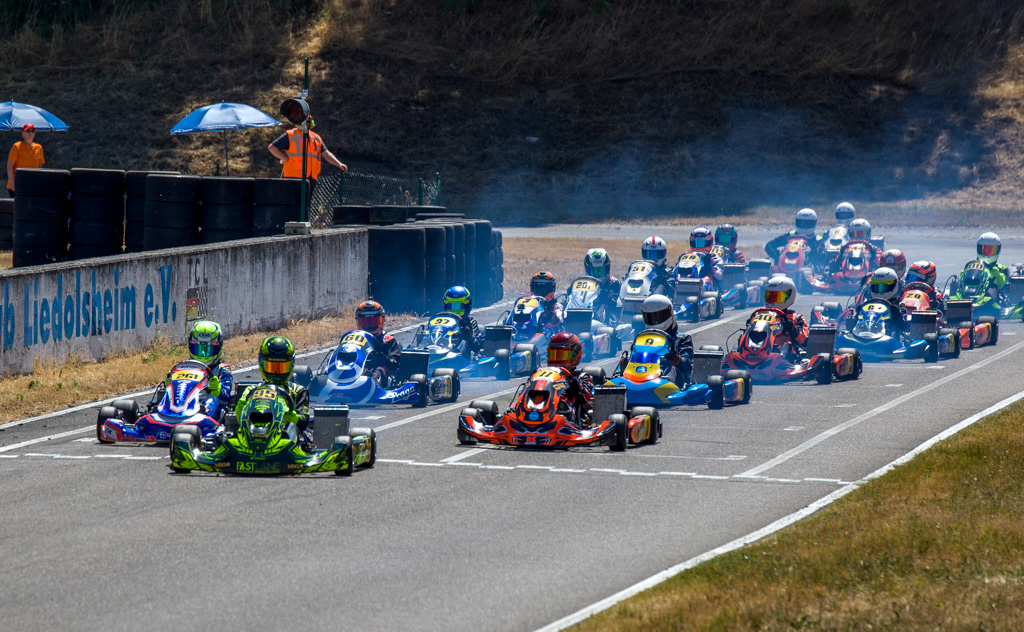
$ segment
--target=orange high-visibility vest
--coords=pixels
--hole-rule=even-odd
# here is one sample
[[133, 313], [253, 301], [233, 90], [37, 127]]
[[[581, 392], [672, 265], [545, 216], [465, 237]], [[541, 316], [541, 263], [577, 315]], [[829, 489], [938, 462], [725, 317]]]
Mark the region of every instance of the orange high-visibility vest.
[[[297, 127], [286, 132], [289, 139], [289, 147], [286, 153], [287, 161], [283, 166], [282, 178], [300, 178], [302, 173], [302, 147], [303, 135]], [[306, 175], [314, 180], [318, 178], [321, 168], [321, 155], [323, 147], [323, 142], [319, 135], [314, 132], [309, 131], [306, 149]]]

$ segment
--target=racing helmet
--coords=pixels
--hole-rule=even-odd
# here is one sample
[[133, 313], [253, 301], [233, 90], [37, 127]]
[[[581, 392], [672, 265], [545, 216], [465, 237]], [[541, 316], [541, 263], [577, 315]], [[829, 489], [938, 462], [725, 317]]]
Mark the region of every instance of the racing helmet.
[[714, 244], [714, 237], [710, 230], [704, 226], [700, 226], [695, 228], [691, 231], [689, 239], [690, 245], [693, 250], [709, 250]]
[[530, 291], [535, 296], [539, 296], [548, 301], [555, 299], [556, 283], [554, 276], [549, 271], [540, 271], [533, 275], [530, 282]]
[[788, 309], [795, 302], [796, 294], [796, 287], [794, 281], [788, 277], [783, 275], [779, 275], [771, 278], [765, 286], [764, 293], [764, 302], [766, 307], [782, 310]]
[[856, 216], [856, 212], [854, 206], [847, 202], [842, 202], [835, 208], [835, 217], [837, 224], [849, 226]]
[[657, 329], [668, 332], [675, 324], [674, 308], [671, 300], [667, 297], [663, 295], [651, 295], [645, 299], [641, 307], [641, 313], [646, 327], [652, 329]]
[[870, 298], [874, 299], [889, 300], [895, 297], [899, 289], [899, 277], [894, 269], [886, 267], [881, 267], [872, 272], [868, 282]]
[[258, 356], [260, 373], [264, 381], [281, 386], [286, 385], [292, 375], [294, 368], [294, 348], [290, 340], [281, 336], [273, 336], [263, 339]]
[[871, 236], [871, 226], [867, 219], [859, 218], [850, 222], [849, 227], [850, 236], [851, 240], [869, 240]]
[[356, 309], [356, 313], [357, 327], [372, 334], [377, 335], [383, 333], [384, 329], [385, 311], [381, 304], [373, 300], [367, 300], [359, 304]]
[[796, 214], [795, 221], [796, 229], [798, 233], [810, 236], [814, 235], [814, 233], [817, 223], [817, 214], [813, 209], [807, 208], [803, 208]]
[[642, 255], [643, 259], [655, 262], [658, 266], [664, 266], [667, 258], [667, 244], [663, 239], [657, 236], [651, 236], [644, 241], [642, 245]]
[[922, 260], [912, 263], [906, 275], [905, 281], [908, 283], [915, 282], [921, 282], [933, 287], [937, 277], [937, 270], [936, 266], [932, 261]]
[[548, 344], [547, 355], [547, 362], [548, 366], [557, 367], [563, 367], [572, 369], [578, 366], [582, 358], [583, 353], [581, 340], [574, 334], [567, 332], [561, 332], [554, 335], [550, 340]]
[[446, 290], [443, 296], [443, 309], [462, 318], [469, 316], [472, 306], [472, 299], [469, 290], [463, 286], [454, 286]]
[[189, 333], [188, 340], [190, 358], [203, 363], [212, 368], [220, 359], [223, 343], [223, 336], [221, 326], [213, 321], [202, 320], [195, 323]]
[[977, 242], [977, 251], [978, 259], [989, 264], [996, 264], [1001, 248], [1001, 241], [997, 234], [993, 232], [986, 232], [981, 235]]
[[716, 227], [714, 239], [716, 244], [723, 246], [731, 250], [736, 250], [738, 238], [736, 227], [729, 223], [722, 223]]
[[587, 275], [599, 279], [605, 279], [609, 277], [611, 267], [610, 258], [606, 250], [602, 248], [595, 248], [587, 251], [584, 258], [584, 267]]
[[907, 269], [907, 263], [905, 255], [898, 249], [892, 248], [883, 252], [881, 256], [881, 266], [892, 268], [896, 272], [898, 277], [903, 278]]

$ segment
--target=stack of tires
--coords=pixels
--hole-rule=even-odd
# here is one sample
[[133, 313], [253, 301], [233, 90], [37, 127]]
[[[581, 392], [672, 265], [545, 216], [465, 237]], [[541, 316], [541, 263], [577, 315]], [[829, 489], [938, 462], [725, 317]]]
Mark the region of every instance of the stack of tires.
[[14, 200], [9, 198], [0, 198], [0, 250], [11, 250], [13, 245], [13, 230]]
[[70, 173], [65, 170], [37, 169], [18, 169], [16, 176], [16, 195], [12, 227], [13, 267], [40, 265], [68, 260], [68, 223], [70, 211]]
[[369, 216], [370, 206], [362, 205], [337, 205], [332, 207], [333, 217], [332, 221], [333, 225], [364, 225], [369, 223]]
[[125, 219], [124, 231], [125, 253], [142, 252], [144, 248], [145, 209], [146, 197], [146, 180], [147, 176], [154, 173], [164, 175], [177, 175], [177, 172], [126, 171], [125, 175]]
[[475, 224], [476, 248], [473, 254], [475, 261], [475, 275], [476, 295], [480, 297], [481, 304], [489, 305], [495, 302], [494, 295], [492, 243], [492, 226], [490, 221], [484, 220], [466, 220]]
[[201, 178], [197, 176], [151, 174], [146, 177], [146, 201], [145, 205], [143, 244], [145, 251], [196, 245], [199, 241], [200, 188]]
[[296, 178], [259, 178], [254, 181], [254, 205], [252, 213], [252, 237], [263, 237], [283, 234], [285, 222], [300, 221], [302, 215], [301, 210], [302, 179]]
[[425, 233], [425, 308], [427, 312], [434, 313], [441, 311], [444, 291], [453, 284], [448, 282], [454, 279], [454, 269], [448, 274], [448, 267], [447, 257], [454, 243], [454, 228], [450, 226], [425, 222], [421, 224]]
[[383, 305], [389, 313], [411, 312], [422, 313], [426, 310], [426, 232], [423, 226], [409, 224], [390, 227], [369, 227], [369, 294]]
[[125, 172], [118, 170], [73, 168], [70, 174], [71, 203], [70, 210], [70, 244], [69, 259], [73, 260], [122, 254], [123, 249], [125, 204]]
[[252, 237], [253, 232], [253, 218], [255, 182], [254, 178], [205, 177], [201, 181], [200, 241], [204, 244], [209, 244]]

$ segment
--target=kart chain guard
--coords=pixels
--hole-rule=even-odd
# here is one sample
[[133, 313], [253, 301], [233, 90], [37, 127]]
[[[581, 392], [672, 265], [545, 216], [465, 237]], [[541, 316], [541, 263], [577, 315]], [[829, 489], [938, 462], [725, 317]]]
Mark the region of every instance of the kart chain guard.
[[627, 407], [627, 388], [624, 386], [601, 386], [595, 388], [593, 403], [593, 413], [592, 420], [594, 424], [599, 424], [610, 419], [612, 415], [626, 413]]
[[703, 279], [678, 279], [675, 284], [674, 305], [677, 308], [682, 305], [686, 298], [690, 296], [700, 297], [703, 287]]
[[809, 329], [809, 333], [806, 346], [808, 356], [813, 357], [822, 353], [833, 354], [835, 347], [835, 341], [837, 333], [836, 327], [832, 325], [812, 325]]
[[752, 259], [748, 264], [748, 275], [750, 279], [755, 280], [761, 277], [771, 277], [771, 272], [772, 260], [768, 259]]
[[742, 264], [723, 264], [723, 271], [722, 286], [725, 288], [730, 288], [737, 284], [745, 283], [745, 266]]
[[967, 321], [973, 322], [973, 301], [969, 299], [961, 300], [950, 300], [946, 302], [946, 322], [953, 326], [957, 326], [960, 322]]
[[510, 350], [513, 333], [513, 328], [510, 326], [491, 325], [485, 327], [485, 335], [483, 343], [483, 357], [493, 357], [496, 351], [500, 349]]
[[925, 334], [937, 332], [938, 313], [933, 310], [927, 310], [925, 311], [913, 311], [911, 315], [909, 332], [911, 340], [920, 340], [924, 339]]
[[694, 352], [693, 364], [691, 372], [691, 383], [696, 384], [707, 384], [710, 376], [715, 375], [720, 375], [725, 351], [721, 351], [701, 349]]
[[590, 333], [593, 317], [593, 309], [567, 309], [564, 316], [563, 323], [564, 328], [567, 332], [575, 334], [586, 333]]
[[402, 349], [400, 364], [396, 373], [396, 384], [401, 384], [407, 381], [412, 375], [419, 374], [427, 374], [430, 357], [430, 352], [425, 350]]
[[342, 436], [349, 436], [350, 432], [349, 407], [345, 405], [333, 405], [329, 406], [316, 406], [311, 408], [313, 439], [316, 446], [321, 449], [329, 448], [333, 443], [335, 437]]

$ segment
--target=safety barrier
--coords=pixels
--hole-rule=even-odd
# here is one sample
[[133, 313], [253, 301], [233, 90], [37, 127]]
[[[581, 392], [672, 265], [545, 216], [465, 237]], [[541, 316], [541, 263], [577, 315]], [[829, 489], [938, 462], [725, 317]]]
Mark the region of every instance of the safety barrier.
[[18, 171], [16, 175], [17, 196], [15, 200], [12, 228], [13, 267], [39, 265], [67, 260], [68, 255], [70, 204], [69, 198], [70, 186], [70, 172], [66, 170], [33, 169]]
[[0, 250], [10, 250], [13, 246], [13, 228], [14, 200], [9, 198], [0, 198]]

